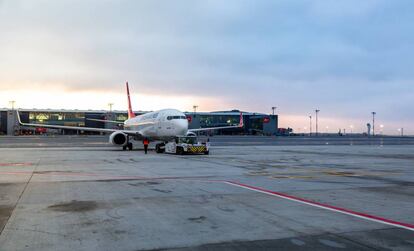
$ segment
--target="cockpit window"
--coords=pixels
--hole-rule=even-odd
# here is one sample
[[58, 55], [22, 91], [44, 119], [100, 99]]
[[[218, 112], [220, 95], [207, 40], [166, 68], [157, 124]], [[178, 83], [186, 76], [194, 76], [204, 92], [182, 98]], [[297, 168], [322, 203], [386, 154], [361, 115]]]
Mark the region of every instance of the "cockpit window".
[[167, 120], [180, 119], [186, 119], [186, 117], [184, 116], [169, 116], [168, 115]]

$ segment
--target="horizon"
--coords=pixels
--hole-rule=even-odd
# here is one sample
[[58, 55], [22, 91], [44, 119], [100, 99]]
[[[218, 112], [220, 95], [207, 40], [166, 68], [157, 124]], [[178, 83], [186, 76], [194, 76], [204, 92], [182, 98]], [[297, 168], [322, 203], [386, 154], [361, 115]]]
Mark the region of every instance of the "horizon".
[[[363, 122], [359, 121], [351, 124], [347, 127], [346, 126], [336, 128], [332, 126], [328, 126], [333, 124], [331, 119], [322, 117], [319, 113], [318, 117], [319, 123], [319, 133], [324, 134], [336, 134], [340, 130], [346, 129], [346, 134], [361, 134], [366, 133], [366, 123], [372, 123], [372, 121], [368, 121], [364, 124]], [[275, 113], [278, 117], [278, 128], [293, 128], [294, 133], [307, 134], [310, 132], [309, 127], [309, 115], [305, 118], [302, 116], [296, 116], [288, 115], [285, 117], [276, 112]], [[77, 108], [69, 107], [65, 108], [47, 107], [38, 108], [36, 107], [23, 107], [15, 106], [14, 110], [37, 110], [41, 111], [46, 110], [87, 111], [109, 111], [109, 104], [107, 104], [107, 108], [98, 109], [84, 108], [81, 107]], [[393, 132], [387, 129], [383, 123], [376, 123], [376, 134], [387, 136], [399, 136], [401, 132], [399, 127]], [[260, 112], [256, 111], [244, 110], [235, 107], [227, 109], [209, 110], [197, 110], [196, 113], [229, 111], [234, 110], [251, 113], [258, 113], [272, 115], [272, 113]], [[302, 124], [307, 126], [300, 127], [300, 126], [295, 127], [286, 123], [289, 119], [298, 121], [301, 120], [307, 120], [307, 122], [302, 122]], [[132, 108], [134, 112], [143, 112], [145, 113], [155, 111], [160, 109], [136, 109], [133, 104]], [[127, 112], [127, 107], [125, 104], [125, 108], [115, 109], [111, 108], [113, 112]], [[401, 128], [404, 130], [404, 136], [414, 136], [410, 131], [405, 128]], [[315, 133], [315, 118], [312, 114], [312, 133]], [[191, 109], [185, 110], [179, 110], [186, 113], [192, 113]], [[163, 109], [177, 109], [172, 107], [164, 107]], [[10, 107], [2, 107], [1, 109], [13, 109]], [[131, 94], [132, 103], [134, 103], [133, 99], [135, 95]], [[358, 126], [358, 122], [362, 123]], [[126, 96], [124, 96], [124, 97], [126, 101]]]

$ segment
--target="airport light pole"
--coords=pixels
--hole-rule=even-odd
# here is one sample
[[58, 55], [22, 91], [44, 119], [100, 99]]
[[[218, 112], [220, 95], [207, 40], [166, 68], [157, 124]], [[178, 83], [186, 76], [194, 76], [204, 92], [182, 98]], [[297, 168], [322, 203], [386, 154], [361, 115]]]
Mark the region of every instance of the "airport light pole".
[[373, 115], [372, 120], [373, 124], [372, 125], [372, 132], [373, 130], [372, 135], [375, 136], [375, 118], [376, 112], [372, 112], [372, 117]]
[[315, 110], [316, 116], [316, 136], [318, 136], [318, 113], [321, 111], [318, 109]]
[[12, 110], [14, 110], [14, 108], [16, 101], [15, 100], [11, 100], [12, 101], [9, 101], [10, 106], [11, 105]]
[[309, 131], [309, 135], [312, 136], [312, 117], [310, 114], [309, 119], [310, 119], [309, 126], [310, 124]]
[[278, 108], [276, 107], [272, 107], [272, 114], [274, 117], [275, 114], [275, 110]]
[[112, 103], [108, 103], [109, 108], [109, 112], [112, 112], [112, 108], [114, 104]]
[[199, 105], [193, 105], [194, 114], [194, 118], [195, 117], [198, 106]]
[[[112, 103], [108, 103], [109, 110], [107, 114], [105, 116], [106, 119], [109, 120], [116, 120], [116, 118], [115, 118], [113, 113], [112, 112], [112, 108], [114, 104]], [[112, 129], [114, 129], [116, 125], [112, 123], [106, 122], [104, 122], [104, 124], [105, 128]]]
[[[12, 113], [15, 117], [14, 111], [14, 108], [16, 107], [14, 107], [16, 102], [15, 100], [11, 100], [10, 102], [9, 100], [9, 105], [10, 103], [12, 109]], [[17, 121], [15, 121], [15, 123], [13, 127], [14, 132], [15, 131], [18, 130]]]
[[353, 132], [353, 130], [354, 126], [352, 125], [350, 125], [351, 131], [351, 135]]
[[403, 133], [404, 129], [405, 128], [399, 128], [398, 131], [400, 132], [400, 136], [403, 137], [404, 135], [404, 131]]

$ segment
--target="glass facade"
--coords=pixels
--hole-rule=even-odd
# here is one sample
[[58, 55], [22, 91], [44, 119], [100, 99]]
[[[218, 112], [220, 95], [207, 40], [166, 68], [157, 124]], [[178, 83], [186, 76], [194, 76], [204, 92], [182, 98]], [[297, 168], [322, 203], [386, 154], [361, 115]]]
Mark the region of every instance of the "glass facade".
[[58, 113], [54, 112], [29, 112], [29, 123], [52, 124], [57, 125], [80, 126], [84, 126], [85, 124], [85, 113], [77, 112], [71, 112], [67, 113], [61, 112]]
[[[213, 131], [216, 134], [237, 135], [244, 134], [276, 135], [277, 131], [278, 123], [278, 115], [270, 115], [258, 113], [252, 113], [244, 112], [243, 114], [244, 128], [233, 128], [218, 130]], [[233, 111], [225, 112], [197, 113], [186, 113], [189, 121], [189, 129], [204, 128], [210, 128], [226, 126], [238, 125], [240, 121], [240, 112], [236, 110]], [[201, 132], [198, 134], [207, 134], [212, 133], [208, 131], [206, 132]]]
[[264, 121], [263, 117], [252, 117], [251, 119], [250, 117], [249, 123], [250, 125], [249, 126], [250, 130], [263, 131], [263, 119]]
[[[127, 112], [121, 112], [95, 111], [59, 110], [21, 110], [20, 115], [22, 122], [27, 123], [58, 125], [82, 127], [121, 129], [122, 127], [102, 120], [115, 120], [121, 123], [128, 119]], [[210, 131], [206, 132], [200, 132], [200, 134], [206, 133], [225, 134], [261, 134], [272, 135], [277, 133], [278, 116], [270, 116], [265, 114], [251, 113], [243, 113], [244, 127]], [[185, 112], [186, 117], [182, 116], [172, 116], [171, 119], [188, 119], [190, 129], [227, 126], [237, 125], [240, 121], [240, 115], [238, 111], [232, 111], [228, 112], [196, 113]], [[47, 133], [77, 134], [81, 133], [90, 134], [101, 134], [98, 132], [84, 132], [75, 130], [47, 129]], [[5, 110], [0, 113], [0, 133], [6, 131], [7, 125], [7, 111]], [[22, 127], [22, 130], [32, 133], [37, 133], [34, 127]], [[141, 116], [142, 112], [136, 114]], [[38, 131], [42, 131], [40, 127]]]
[[237, 115], [197, 115], [195, 116], [200, 116], [200, 126], [203, 127], [212, 127], [225, 126], [234, 125], [239, 123], [239, 116]]
[[114, 120], [122, 122], [128, 119], [128, 115], [126, 114], [116, 114], [116, 119]]
[[0, 111], [0, 135], [8, 134], [7, 133], [7, 111]]
[[[28, 112], [20, 112], [22, 122], [39, 124], [58, 125], [80, 127], [91, 126], [86, 124], [86, 112], [80, 112], [48, 111], [30, 111]], [[54, 134], [58, 132], [65, 134], [78, 134], [79, 132], [75, 130], [69, 130], [50, 129], [45, 131], [51, 132], [54, 130]], [[32, 128], [26, 128], [21, 132], [24, 134], [36, 134], [43, 133], [43, 130]], [[84, 132], [91, 135], [96, 133]]]

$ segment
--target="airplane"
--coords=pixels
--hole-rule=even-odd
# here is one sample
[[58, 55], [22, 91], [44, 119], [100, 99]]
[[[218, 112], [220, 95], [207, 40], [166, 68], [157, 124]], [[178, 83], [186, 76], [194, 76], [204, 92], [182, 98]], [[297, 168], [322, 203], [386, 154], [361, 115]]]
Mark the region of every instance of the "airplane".
[[[159, 141], [164, 142], [158, 144], [164, 144], [178, 136], [196, 136], [196, 132], [204, 131], [208, 131], [220, 129], [241, 128], [244, 126], [243, 121], [243, 115], [240, 111], [240, 121], [238, 125], [227, 126], [206, 128], [192, 129], [188, 129], [188, 120], [184, 113], [175, 109], [164, 109], [152, 112], [150, 112], [137, 116], [133, 113], [131, 102], [128, 82], [126, 82], [127, 97], [128, 103], [128, 119], [123, 122], [123, 129], [111, 129], [87, 127], [66, 126], [28, 123], [24, 123], [21, 121], [19, 111], [17, 111], [17, 115], [18, 123], [23, 126], [48, 128], [57, 129], [66, 129], [97, 132], [110, 133], [109, 142], [113, 145], [120, 146], [124, 150], [132, 150], [133, 148], [132, 139], [136, 141], [146, 139], [150, 141]], [[100, 121], [119, 124], [121, 122], [108, 120], [100, 120]]]

